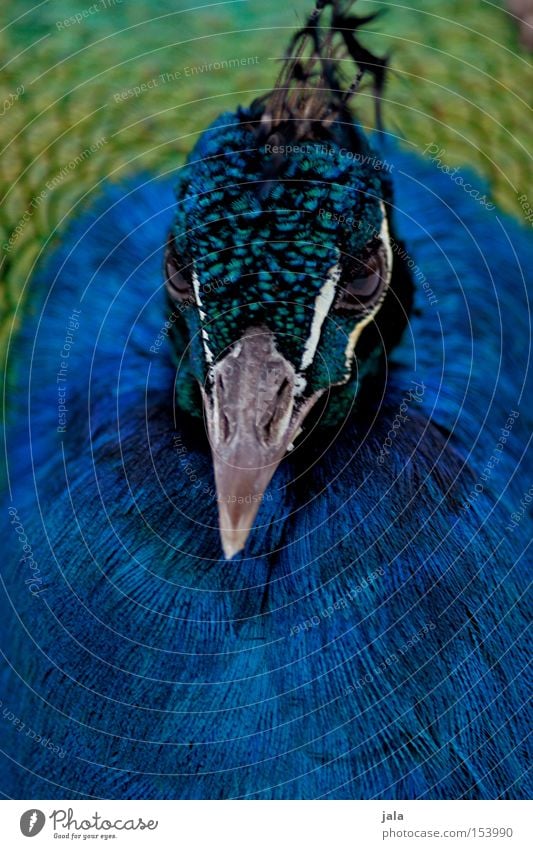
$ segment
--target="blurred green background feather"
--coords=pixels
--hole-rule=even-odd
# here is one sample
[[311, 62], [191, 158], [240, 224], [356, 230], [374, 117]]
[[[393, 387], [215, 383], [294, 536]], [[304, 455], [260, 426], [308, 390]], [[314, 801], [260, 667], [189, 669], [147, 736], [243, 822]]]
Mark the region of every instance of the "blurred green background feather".
[[[234, 0], [196, 5], [186, 0], [121, 0], [31, 2], [13, 0], [0, 8], [0, 48], [3, 65], [0, 96], [1, 192], [0, 217], [1, 277], [0, 352], [4, 351], [17, 305], [16, 326], [32, 303], [28, 293], [33, 265], [76, 213], [76, 207], [106, 179], [118, 180], [141, 169], [162, 173], [179, 165], [203, 128], [222, 111], [247, 102], [272, 86], [288, 37], [310, 9], [310, 0], [269, 3], [262, 0]], [[516, 23], [499, 4], [478, 0], [404, 0], [400, 3], [359, 0], [354, 11], [361, 15], [380, 9], [387, 11], [368, 27], [363, 40], [374, 52], [391, 55], [384, 109], [385, 127], [422, 152], [429, 144], [437, 145], [443, 162], [453, 165], [470, 165], [489, 180], [492, 198], [508, 211], [524, 216], [518, 198], [527, 188], [530, 171], [530, 104], [533, 75], [528, 56], [520, 45]], [[373, 126], [371, 94], [367, 88], [357, 97], [357, 112], [366, 126]]]

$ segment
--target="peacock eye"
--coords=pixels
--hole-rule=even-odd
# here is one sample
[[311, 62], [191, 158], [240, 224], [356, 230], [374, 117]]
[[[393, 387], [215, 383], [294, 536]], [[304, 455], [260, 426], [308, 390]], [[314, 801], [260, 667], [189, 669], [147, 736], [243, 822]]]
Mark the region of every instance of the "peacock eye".
[[382, 244], [372, 253], [368, 257], [350, 262], [344, 269], [343, 280], [339, 286], [339, 291], [335, 305], [335, 311], [342, 315], [351, 315], [357, 313], [365, 313], [374, 308], [388, 285], [390, 272], [388, 267], [386, 247]]
[[180, 263], [176, 253], [174, 239], [170, 233], [167, 242], [164, 265], [165, 269], [165, 278], [167, 291], [173, 301], [183, 303], [194, 303], [194, 293], [192, 285], [186, 278], [183, 271], [180, 268]]

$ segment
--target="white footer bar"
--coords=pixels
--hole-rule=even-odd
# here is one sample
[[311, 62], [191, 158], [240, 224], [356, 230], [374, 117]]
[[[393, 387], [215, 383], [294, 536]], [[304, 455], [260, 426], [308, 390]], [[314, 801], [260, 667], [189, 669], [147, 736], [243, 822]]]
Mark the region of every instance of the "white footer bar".
[[420, 801], [414, 802], [348, 801], [98, 801], [1, 801], [1, 842], [3, 847], [28, 846], [39, 847], [69, 845], [115, 846], [119, 849], [130, 847], [183, 847], [187, 849], [305, 849], [371, 849], [375, 847], [452, 848], [530, 849], [533, 845], [531, 803], [519, 801]]

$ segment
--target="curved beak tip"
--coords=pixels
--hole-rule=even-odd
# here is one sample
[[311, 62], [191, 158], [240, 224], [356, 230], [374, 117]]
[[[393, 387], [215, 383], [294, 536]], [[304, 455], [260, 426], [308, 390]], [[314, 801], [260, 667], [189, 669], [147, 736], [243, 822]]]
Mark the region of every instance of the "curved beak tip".
[[230, 560], [237, 554], [244, 549], [250, 530], [230, 529], [226, 529], [220, 528], [220, 534], [222, 547], [225, 559]]
[[[238, 553], [244, 549], [251, 532], [262, 501], [264, 489], [268, 486], [268, 480], [262, 480], [259, 490], [251, 486], [250, 478], [236, 470], [228, 478], [224, 473], [224, 468], [216, 465], [217, 490], [219, 499], [219, 531], [222, 546], [226, 560], [230, 560]], [[243, 489], [239, 488], [239, 484], [247, 486], [248, 494], [243, 496]]]

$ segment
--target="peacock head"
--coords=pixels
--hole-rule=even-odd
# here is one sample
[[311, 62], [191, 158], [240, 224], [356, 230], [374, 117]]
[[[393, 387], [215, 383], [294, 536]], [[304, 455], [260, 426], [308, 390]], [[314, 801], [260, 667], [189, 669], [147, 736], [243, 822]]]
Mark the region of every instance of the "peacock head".
[[[244, 548], [264, 493], [278, 465], [308, 425], [310, 412], [320, 400], [322, 413], [317, 426], [332, 424], [348, 414], [365, 376], [373, 372], [386, 344], [376, 320], [392, 291], [393, 263], [389, 218], [391, 197], [386, 168], [349, 112], [348, 104], [369, 64], [379, 83], [385, 62], [362, 51], [352, 32], [362, 19], [341, 18], [336, 3], [322, 2], [292, 41], [284, 68], [274, 90], [245, 110], [222, 116], [203, 134], [182, 171], [177, 193], [178, 212], [167, 242], [165, 269], [168, 298], [180, 315], [173, 339], [182, 377], [176, 381], [178, 402], [193, 414], [203, 410], [212, 451], [218, 499], [222, 545], [227, 558]], [[361, 68], [355, 84], [344, 90], [332, 61], [339, 34]], [[319, 30], [320, 12], [327, 4], [332, 6], [331, 26], [322, 37]], [[309, 42], [312, 55], [303, 58]]]

